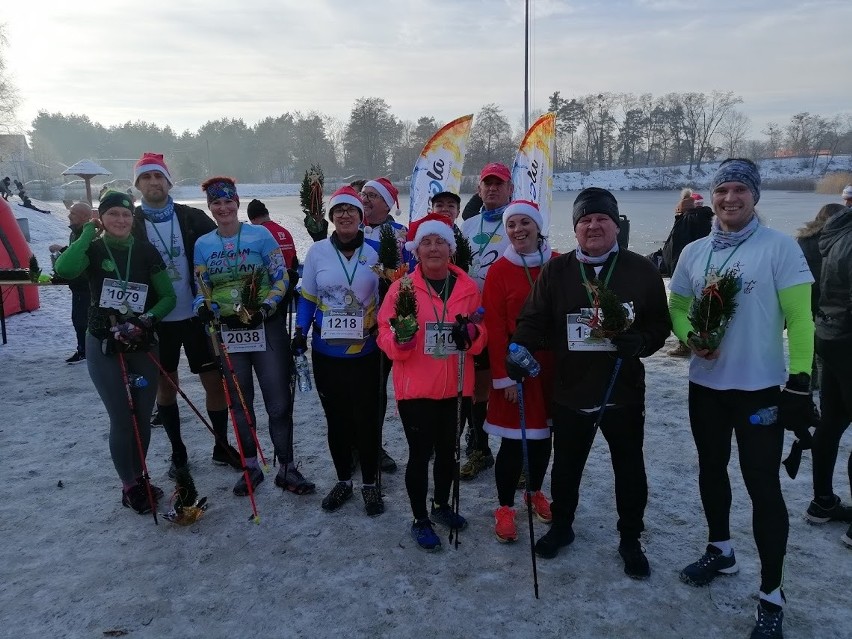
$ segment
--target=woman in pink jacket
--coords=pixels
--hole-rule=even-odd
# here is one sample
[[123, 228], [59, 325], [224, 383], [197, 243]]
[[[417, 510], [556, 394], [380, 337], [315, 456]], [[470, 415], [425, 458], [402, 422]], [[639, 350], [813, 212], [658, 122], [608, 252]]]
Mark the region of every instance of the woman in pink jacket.
[[[441, 548], [441, 542], [433, 528], [433, 521], [459, 531], [467, 525], [465, 519], [453, 511], [449, 504], [455, 454], [459, 350], [469, 350], [471, 355], [481, 353], [486, 343], [486, 330], [469, 319], [480, 306], [480, 295], [475, 282], [463, 271], [449, 262], [456, 246], [453, 230], [445, 217], [431, 213], [410, 228], [406, 247], [417, 259], [418, 265], [410, 277], [392, 284], [379, 312], [379, 346], [393, 362], [393, 382], [399, 412], [409, 447], [409, 457], [406, 469], [406, 485], [414, 517], [410, 533], [421, 548], [431, 551]], [[402, 284], [410, 285], [416, 299], [416, 318], [407, 323], [397, 316], [396, 306]], [[465, 357], [463, 376], [463, 411], [467, 411], [474, 384], [473, 357]], [[435, 456], [433, 472], [434, 490], [430, 519], [426, 506], [429, 459], [434, 449]]]

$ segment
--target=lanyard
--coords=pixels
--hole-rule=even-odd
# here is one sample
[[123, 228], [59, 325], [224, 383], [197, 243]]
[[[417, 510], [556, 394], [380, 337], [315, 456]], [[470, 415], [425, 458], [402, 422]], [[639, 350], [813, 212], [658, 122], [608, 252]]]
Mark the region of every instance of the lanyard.
[[[616, 252], [612, 263], [603, 282], [605, 287], [608, 287], [609, 282], [615, 268], [619, 253]], [[589, 283], [585, 270], [585, 265], [583, 262], [579, 262], [582, 280], [585, 285], [588, 285]], [[588, 298], [591, 305], [594, 307], [594, 300], [588, 286], [584, 286]]]
[[362, 243], [359, 249], [358, 254], [355, 261], [355, 265], [352, 271], [351, 276], [345, 264], [340, 250], [335, 247], [335, 250], [342, 268], [343, 268], [347, 281], [351, 288], [357, 270], [362, 253], [364, 244]]
[[105, 247], [114, 267], [114, 271], [120, 283], [122, 292], [125, 293], [128, 286], [132, 251], [134, 244], [132, 237], [128, 247], [128, 252], [124, 279], [121, 278], [117, 263], [109, 246], [106, 241], [103, 242]]
[[[736, 252], [740, 246], [748, 240], [747, 238], [735, 246], [733, 250], [728, 257], [724, 260], [722, 264], [718, 269], [714, 269], [717, 275], [721, 275], [725, 267], [730, 260]], [[710, 265], [714, 252], [711, 244], [710, 252], [708, 256], [704, 274], [706, 280], [708, 273], [710, 269]]]
[[234, 280], [238, 279], [237, 265], [239, 264], [240, 254], [240, 243], [241, 239], [242, 223], [240, 223], [236, 241], [235, 258], [232, 264], [227, 256], [227, 250], [223, 239], [218, 230], [217, 231], [224, 253], [223, 260]]
[[449, 280], [450, 274], [448, 273], [446, 277], [441, 291], [443, 306], [440, 319], [438, 318], [437, 309], [432, 299], [433, 298], [432, 291], [432, 286], [430, 282], [424, 278], [429, 296], [434, 315], [437, 322], [442, 325], [445, 321], [447, 309], [447, 303], [449, 284]]
[[178, 256], [175, 255], [173, 247], [174, 241], [174, 221], [175, 215], [173, 214], [171, 218], [170, 233], [170, 241], [167, 245], [157, 227], [157, 224], [152, 221], [152, 225], [156, 233], [168, 255], [171, 265], [174, 266], [174, 258]]
[[481, 243], [477, 240], [484, 234], [483, 231], [484, 216], [480, 213], [480, 229], [475, 239], [478, 247], [477, 255], [482, 255], [485, 248], [489, 245], [499, 229], [502, 227], [502, 218], [494, 229], [488, 234], [485, 242]]
[[[530, 271], [523, 254], [519, 253], [517, 255], [521, 258], [526, 277], [531, 287], [533, 286], [533, 279], [531, 275]], [[543, 256], [541, 249], [539, 249], [539, 254], [541, 262], [542, 267], [544, 263]]]

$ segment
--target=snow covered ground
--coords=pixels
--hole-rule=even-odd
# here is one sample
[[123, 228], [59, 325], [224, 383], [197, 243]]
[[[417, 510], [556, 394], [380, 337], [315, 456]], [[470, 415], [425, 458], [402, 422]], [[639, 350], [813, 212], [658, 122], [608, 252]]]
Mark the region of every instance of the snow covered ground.
[[[737, 576], [720, 578], [703, 590], [680, 584], [677, 571], [700, 556], [706, 542], [706, 529], [698, 494], [696, 456], [688, 425], [686, 362], [660, 353], [647, 359], [646, 459], [650, 492], [643, 540], [654, 573], [648, 582], [627, 579], [617, 552], [612, 472], [606, 444], [598, 437], [587, 465], [575, 527], [577, 541], [553, 560], [538, 560], [539, 600], [534, 599], [525, 513], [519, 509], [520, 542], [500, 545], [493, 536], [493, 510], [498, 504], [491, 474], [461, 486], [461, 510], [470, 522], [457, 551], [445, 543], [444, 551], [432, 555], [419, 551], [407, 533], [411, 518], [404, 486], [406, 447], [398, 415], [390, 415], [385, 426], [386, 449], [401, 463], [399, 472], [384, 475], [387, 512], [374, 520], [365, 516], [359, 494], [336, 514], [322, 512], [319, 502], [335, 481], [316, 391], [296, 396], [296, 455], [306, 476], [318, 484], [317, 494], [299, 497], [275, 488], [270, 472], [257, 491], [260, 525], [251, 524], [249, 502], [230, 493], [238, 474], [210, 464], [211, 437], [184, 403], [180, 404], [195, 483], [211, 504], [206, 516], [187, 529], [134, 513], [120, 506], [120, 488], [107, 449], [107, 417], [83, 365], [67, 366], [63, 360], [73, 352], [69, 290], [64, 287], [40, 288], [41, 309], [8, 319], [9, 343], [0, 347], [0, 514], [0, 629], [5, 637], [380, 637], [746, 637], [752, 628], [759, 580], [757, 556], [750, 530], [750, 508], [734, 453], [730, 469], [734, 491], [732, 528], [741, 570]], [[852, 637], [849, 586], [852, 581], [852, 554], [839, 540], [846, 527], [834, 523], [819, 527], [805, 525], [802, 515], [810, 499], [810, 456], [807, 452], [797, 481], [781, 476], [791, 522], [786, 571], [786, 637]], [[68, 237], [63, 210], [49, 215], [14, 206], [16, 216], [29, 218], [33, 250], [48, 272], [47, 245]], [[168, 493], [169, 444], [162, 429], [154, 429], [148, 460], [151, 476]], [[835, 482], [837, 492], [848, 501], [845, 461], [852, 445], [848, 436], [842, 444]], [[201, 384], [183, 367], [182, 386], [193, 401], [203, 406]], [[268, 432], [258, 430], [265, 452], [271, 453]], [[536, 538], [546, 527], [535, 523]]]

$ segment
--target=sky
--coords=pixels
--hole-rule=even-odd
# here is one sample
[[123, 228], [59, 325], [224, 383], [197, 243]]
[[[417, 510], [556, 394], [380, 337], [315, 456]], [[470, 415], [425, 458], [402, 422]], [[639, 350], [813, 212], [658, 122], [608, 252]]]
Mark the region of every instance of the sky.
[[[242, 118], [248, 124], [286, 112], [315, 110], [345, 120], [358, 97], [383, 97], [397, 117], [409, 121], [428, 114], [444, 122], [492, 103], [500, 104], [512, 125], [519, 128], [523, 115], [524, 55], [524, 0], [241, 0], [159, 0], [74, 3], [50, 0], [29, 0], [0, 15], [7, 37], [7, 69], [21, 96], [18, 118], [25, 131], [39, 111], [84, 114], [107, 126], [141, 119], [181, 131], [224, 117]], [[826, 116], [851, 112], [852, 3], [847, 0], [796, 1], [780, 0], [531, 0], [531, 111], [544, 110], [554, 90], [568, 98], [603, 92], [649, 93], [731, 91], [744, 99], [740, 109], [750, 117], [755, 138], [768, 121], [784, 122], [802, 110]]]

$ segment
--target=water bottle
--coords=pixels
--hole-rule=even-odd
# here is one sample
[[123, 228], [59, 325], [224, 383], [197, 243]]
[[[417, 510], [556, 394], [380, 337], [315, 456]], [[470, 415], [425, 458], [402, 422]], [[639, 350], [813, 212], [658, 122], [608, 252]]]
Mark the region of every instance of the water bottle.
[[295, 364], [297, 376], [298, 387], [301, 392], [309, 392], [312, 388], [310, 368], [306, 355], [302, 353], [295, 356]]
[[750, 416], [749, 420], [752, 425], [772, 425], [776, 423], [778, 414], [778, 406], [773, 406], [771, 407], [763, 408], [759, 409], [756, 413]]
[[512, 362], [524, 370], [529, 377], [535, 377], [539, 374], [541, 369], [540, 365], [526, 348], [516, 343], [510, 343], [508, 351], [508, 356]]
[[148, 386], [148, 380], [143, 376], [139, 374], [133, 373], [128, 373], [128, 383], [131, 388], [144, 388]]
[[485, 311], [484, 307], [481, 306], [476, 309], [476, 311], [469, 316], [470, 321], [476, 324], [481, 324], [483, 320]]

